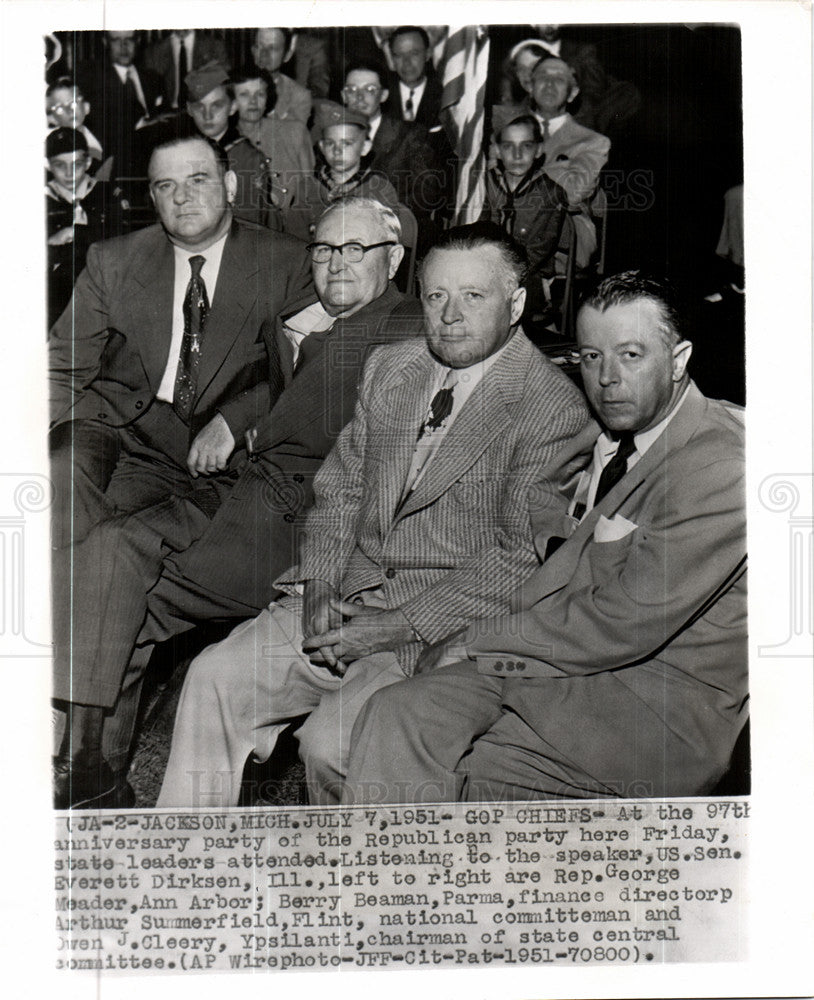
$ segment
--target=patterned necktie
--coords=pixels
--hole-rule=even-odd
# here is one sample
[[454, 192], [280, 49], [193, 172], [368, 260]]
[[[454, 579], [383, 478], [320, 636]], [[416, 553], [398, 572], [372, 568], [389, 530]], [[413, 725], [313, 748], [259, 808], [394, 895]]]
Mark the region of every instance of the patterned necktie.
[[410, 88], [408, 98], [405, 104], [404, 111], [404, 119], [407, 121], [413, 121], [415, 116], [415, 110], [413, 100], [413, 96], [415, 92], [415, 88]]
[[430, 403], [430, 415], [421, 426], [418, 435], [418, 441], [429, 431], [438, 429], [451, 413], [453, 405], [453, 395], [457, 377], [454, 371], [450, 371], [447, 376], [443, 387], [437, 391]]
[[595, 507], [619, 480], [623, 477], [627, 470], [627, 459], [635, 449], [633, 432], [621, 432], [619, 439], [619, 444], [615, 454], [602, 471], [598, 484], [594, 501]]
[[191, 273], [183, 304], [184, 330], [176, 376], [173, 400], [173, 407], [181, 419], [188, 422], [194, 404], [203, 336], [209, 305], [205, 283], [201, 275], [201, 270], [205, 260], [204, 256], [196, 255], [189, 258]]

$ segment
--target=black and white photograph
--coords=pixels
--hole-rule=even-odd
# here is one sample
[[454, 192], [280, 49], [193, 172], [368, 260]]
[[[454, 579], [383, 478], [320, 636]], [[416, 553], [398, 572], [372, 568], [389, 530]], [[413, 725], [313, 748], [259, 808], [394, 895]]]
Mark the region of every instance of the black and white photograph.
[[[274, 5], [283, 26], [259, 28], [268, 3], [49, 5], [17, 21], [26, 48], [25, 111], [13, 216], [33, 255], [20, 254], [18, 287], [6, 291], [15, 354], [32, 345], [6, 401], [24, 396], [4, 473], [4, 636], [32, 708], [28, 727], [11, 704], [13, 760], [38, 820], [27, 844], [42, 866], [37, 954], [47, 982], [66, 996], [129, 996], [148, 983], [206, 996], [220, 985], [293, 991], [363, 988], [444, 996], [805, 995], [801, 948], [810, 937], [812, 708], [811, 179], [811, 12], [795, 5], [667, 4]], [[790, 960], [770, 972], [781, 941]]]

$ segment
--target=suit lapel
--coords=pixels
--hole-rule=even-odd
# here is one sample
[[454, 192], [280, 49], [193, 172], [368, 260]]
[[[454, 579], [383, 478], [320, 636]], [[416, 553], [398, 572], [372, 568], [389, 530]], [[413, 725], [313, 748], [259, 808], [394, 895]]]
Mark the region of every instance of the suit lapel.
[[148, 383], [153, 392], [157, 391], [167, 364], [172, 336], [172, 318], [174, 283], [174, 256], [172, 245], [161, 228], [157, 226], [155, 230], [155, 239], [146, 245], [141, 257], [130, 265], [130, 294], [123, 303], [124, 311], [135, 334], [135, 340], [138, 345]]
[[[631, 470], [618, 481], [600, 502], [588, 512], [570, 537], [543, 565], [519, 591], [516, 601], [517, 608], [529, 607], [544, 596], [565, 586], [573, 576], [584, 549], [589, 544], [600, 516], [611, 518], [633, 497], [647, 479], [658, 472], [659, 467], [669, 460], [669, 456], [684, 447], [699, 425], [707, 406], [706, 400], [692, 382], [687, 391], [687, 395], [680, 408], [663, 432]], [[534, 539], [538, 552], [543, 541]], [[580, 436], [585, 435], [587, 428]]]
[[400, 501], [415, 448], [418, 432], [425, 415], [429, 400], [428, 390], [437, 367], [425, 348], [421, 353], [404, 371], [404, 378], [384, 394], [378, 419], [384, 423], [384, 430], [379, 432], [380, 453], [374, 460], [378, 462], [381, 472], [379, 515], [382, 537], [386, 537], [393, 523], [396, 509]]
[[196, 408], [227, 357], [257, 299], [257, 258], [251, 253], [250, 240], [235, 222], [224, 246], [213, 305], [207, 318], [203, 350], [199, 369]]
[[521, 397], [533, 347], [519, 330], [502, 356], [484, 376], [464, 405], [430, 461], [427, 471], [400, 511], [399, 517], [406, 516], [418, 509], [433, 503], [475, 463], [495, 438], [511, 424], [510, 405]]

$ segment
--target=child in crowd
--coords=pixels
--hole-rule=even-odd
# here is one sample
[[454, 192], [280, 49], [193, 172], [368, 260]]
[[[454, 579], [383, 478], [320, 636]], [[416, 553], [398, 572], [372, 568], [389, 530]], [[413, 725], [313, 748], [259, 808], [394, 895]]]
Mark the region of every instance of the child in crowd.
[[92, 160], [102, 163], [103, 155], [102, 145], [84, 123], [90, 111], [90, 106], [77, 85], [70, 77], [62, 76], [49, 85], [46, 91], [46, 115], [49, 129], [60, 128], [74, 129], [82, 134], [87, 145], [87, 151]]
[[284, 212], [285, 230], [306, 239], [310, 239], [314, 223], [331, 201], [350, 194], [376, 199], [388, 207], [396, 209], [399, 203], [397, 193], [387, 177], [371, 167], [370, 144], [367, 120], [364, 115], [327, 100], [315, 102], [315, 118], [313, 132], [319, 154], [317, 167], [313, 174], [301, 178], [290, 205]]
[[498, 223], [526, 249], [529, 259], [528, 299], [526, 312], [537, 311], [546, 306], [545, 286], [555, 273], [555, 259], [564, 220], [567, 198], [564, 191], [544, 173], [543, 139], [539, 122], [532, 114], [525, 114], [506, 120], [507, 115], [497, 106], [494, 111], [493, 146], [496, 157], [495, 165], [487, 172], [485, 200], [481, 218]]
[[48, 255], [48, 278], [49, 328], [70, 301], [74, 280], [84, 267], [88, 247], [95, 241], [120, 234], [122, 226], [122, 204], [109, 183], [99, 181], [88, 173], [92, 162], [84, 132], [62, 127], [51, 131], [46, 138], [46, 157], [50, 177], [46, 186], [46, 212]]

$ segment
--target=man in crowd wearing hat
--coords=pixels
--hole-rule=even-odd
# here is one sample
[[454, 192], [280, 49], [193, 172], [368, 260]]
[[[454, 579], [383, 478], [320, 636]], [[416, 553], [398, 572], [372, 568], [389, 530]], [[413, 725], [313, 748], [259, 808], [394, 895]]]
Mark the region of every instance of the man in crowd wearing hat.
[[567, 110], [568, 105], [579, 95], [579, 87], [572, 69], [561, 59], [551, 56], [541, 58], [532, 71], [531, 109], [541, 126], [546, 174], [565, 191], [574, 216], [577, 245], [577, 267], [586, 267], [596, 247], [596, 232], [590, 213], [590, 203], [597, 189], [600, 172], [607, 162], [611, 144], [608, 138], [577, 123]]
[[584, 388], [596, 416], [541, 475], [541, 482], [565, 482], [568, 513], [552, 517], [552, 507], [531, 504], [537, 551], [544, 560], [513, 597], [511, 613], [479, 620], [423, 657], [417, 677], [373, 695], [354, 728], [344, 801], [348, 803], [513, 799], [666, 797], [708, 795], [725, 773], [748, 714], [746, 600], [746, 541], [743, 410], [731, 404], [705, 398], [689, 378], [687, 366], [692, 350], [671, 292], [664, 284], [633, 270], [608, 278], [584, 301], [576, 323]]
[[[397, 291], [391, 282], [402, 256], [399, 219], [387, 207], [366, 198], [334, 202], [319, 221], [310, 254], [315, 291], [296, 290], [265, 331], [277, 359], [271, 409], [252, 430], [252, 457], [230, 491], [205, 497], [179, 491], [172, 497], [128, 518], [119, 518], [101, 525], [73, 550], [74, 619], [59, 611], [55, 615], [57, 696], [89, 706], [75, 713], [74, 743], [87, 748], [76, 764], [73, 795], [64, 805], [91, 800], [95, 806], [115, 800], [117, 783], [126, 791], [124, 776], [141, 681], [155, 642], [192, 628], [201, 619], [255, 617], [277, 593], [273, 581], [296, 560], [304, 513], [313, 501], [312, 483], [315, 472], [353, 412], [360, 368], [373, 346], [420, 334], [420, 309]], [[94, 750], [88, 748], [90, 727], [98, 727], [115, 704], [115, 718], [105, 726], [105, 761], [97, 738]], [[251, 279], [270, 284], [271, 273]]]
[[237, 110], [233, 87], [227, 69], [219, 63], [212, 62], [186, 75], [185, 82], [187, 98], [186, 109], [198, 132], [222, 146], [227, 156], [230, 170], [234, 172], [238, 182], [232, 209], [236, 217], [275, 229], [282, 229], [280, 217], [271, 197], [271, 181], [269, 160], [258, 148], [239, 132], [236, 119], [231, 118]]
[[[69, 621], [61, 635], [71, 634], [70, 616], [79, 609], [72, 596], [80, 581], [70, 576], [71, 550], [97, 523], [177, 495], [192, 496], [201, 510], [208, 511], [231, 486], [242, 459], [244, 435], [270, 407], [270, 379], [280, 379], [275, 351], [271, 370], [261, 324], [279, 313], [283, 303], [310, 287], [307, 257], [299, 240], [236, 222], [230, 209], [237, 182], [218, 146], [203, 137], [174, 139], [156, 147], [149, 164], [150, 193], [161, 224], [92, 246], [70, 304], [50, 332], [50, 361], [52, 476], [54, 482], [55, 622], [62, 616]], [[73, 784], [71, 759], [59, 770], [63, 787]], [[86, 704], [87, 696], [74, 698], [69, 679], [60, 697]], [[55, 655], [70, 659], [70, 650], [62, 646]], [[82, 753], [81, 740], [73, 743], [73, 754]]]
[[509, 597], [535, 564], [529, 520], [529, 488], [543, 467], [586, 422], [587, 412], [577, 389], [532, 346], [519, 327], [524, 301], [525, 253], [495, 225], [482, 223], [449, 230], [424, 259], [421, 281], [426, 337], [377, 350], [364, 367], [356, 411], [317, 475], [298, 564], [278, 582], [287, 594], [192, 662], [180, 700], [171, 751], [158, 806], [228, 806], [237, 802], [244, 763], [252, 753], [261, 760], [270, 755], [280, 729], [299, 715], [316, 710], [299, 735], [313, 802], [331, 799], [331, 777], [343, 772], [353, 718], [370, 693], [409, 674], [423, 648], [473, 619], [508, 608]]
[[313, 133], [321, 157], [313, 174], [300, 176], [291, 201], [283, 211], [285, 230], [308, 240], [315, 221], [331, 202], [348, 195], [373, 198], [392, 208], [398, 205], [398, 195], [386, 176], [369, 163], [370, 141], [368, 137], [368, 122], [365, 115], [331, 101], [323, 100], [315, 102], [315, 117]]

